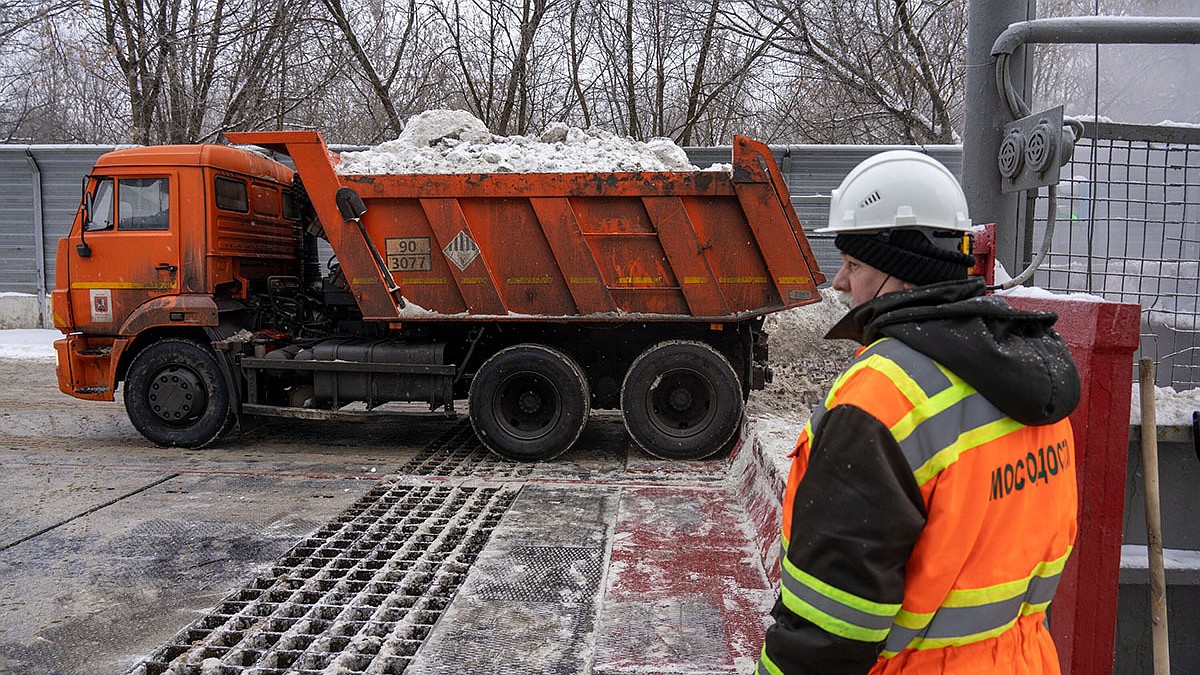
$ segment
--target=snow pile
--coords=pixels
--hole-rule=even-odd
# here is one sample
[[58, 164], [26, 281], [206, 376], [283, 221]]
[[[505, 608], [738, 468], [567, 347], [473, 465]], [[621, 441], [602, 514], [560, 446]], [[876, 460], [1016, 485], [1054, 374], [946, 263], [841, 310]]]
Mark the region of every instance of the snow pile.
[[858, 345], [851, 340], [825, 340], [824, 335], [849, 309], [839, 299], [839, 293], [831, 288], [823, 288], [821, 302], [769, 315], [763, 327], [768, 334], [769, 360], [773, 373], [773, 379], [764, 390], [752, 392], [747, 409], [752, 416], [768, 415], [779, 418], [781, 423], [805, 423], [815, 406], [822, 401], [833, 381], [851, 361]]
[[[1155, 386], [1155, 419], [1157, 426], [1191, 426], [1193, 412], [1200, 411], [1200, 388], [1177, 392], [1173, 387], [1159, 387]], [[1130, 424], [1135, 425], [1141, 425], [1140, 384], [1135, 382], [1132, 386]]]
[[[501, 136], [491, 133], [483, 122], [464, 110], [428, 110], [411, 118], [398, 138], [363, 151], [341, 153], [337, 171], [344, 175], [379, 174], [518, 173], [643, 172], [701, 170], [689, 162], [684, 150], [668, 138], [654, 138], [644, 143], [595, 128], [585, 130], [558, 122], [550, 124], [540, 136], [525, 135]], [[728, 171], [728, 165], [714, 165], [711, 169]]]

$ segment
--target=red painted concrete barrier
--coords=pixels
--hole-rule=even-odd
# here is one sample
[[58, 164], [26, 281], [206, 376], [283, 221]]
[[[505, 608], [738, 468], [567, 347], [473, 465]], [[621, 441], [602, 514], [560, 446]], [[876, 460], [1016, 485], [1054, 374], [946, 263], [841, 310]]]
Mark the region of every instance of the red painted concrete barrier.
[[1055, 328], [1067, 341], [1082, 378], [1082, 397], [1071, 418], [1078, 461], [1077, 470], [1080, 504], [1080, 527], [1076, 547], [1066, 567], [1051, 612], [1051, 632], [1057, 644], [1064, 672], [1073, 675], [1093, 675], [1113, 672], [1125, 482], [1128, 447], [1133, 355], [1139, 341], [1140, 305], [1090, 301], [1064, 298], [1005, 297], [1012, 306], [1022, 309], [1055, 311], [1060, 316]]

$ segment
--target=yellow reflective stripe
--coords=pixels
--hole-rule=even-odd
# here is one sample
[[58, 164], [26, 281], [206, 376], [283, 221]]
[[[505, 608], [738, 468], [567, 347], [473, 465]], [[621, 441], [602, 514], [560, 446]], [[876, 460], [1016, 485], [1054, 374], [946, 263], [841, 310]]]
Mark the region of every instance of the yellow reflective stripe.
[[803, 618], [815, 624], [827, 632], [849, 639], [866, 642], [880, 642], [886, 639], [889, 629], [870, 630], [859, 627], [830, 615], [816, 608], [789, 592], [785, 588], [781, 594], [784, 605], [794, 613]]
[[828, 632], [849, 639], [867, 642], [880, 642], [885, 640], [892, 624], [892, 618], [901, 605], [875, 602], [860, 597], [833, 586], [803, 571], [785, 557], [782, 561], [781, 600], [790, 610]]
[[1031, 582], [1035, 577], [1048, 578], [1061, 574], [1069, 557], [1073, 547], [1068, 547], [1066, 553], [1058, 559], [1038, 563], [1028, 577], [987, 587], [951, 590], [942, 604], [943, 607], [965, 607], [983, 605], [1008, 599], [1027, 592]]
[[[1001, 626], [983, 632], [950, 638], [917, 638], [910, 643], [907, 648], [919, 650], [924, 650], [966, 645], [997, 637], [1011, 629], [1019, 618], [1044, 611], [1050, 602], [1033, 605], [1023, 603], [1019, 615]], [[889, 653], [885, 649], [884, 656], [890, 659]], [[891, 657], [898, 652], [890, 652]]]
[[1024, 427], [1024, 425], [1008, 417], [970, 430], [961, 434], [954, 443], [936, 453], [920, 467], [913, 472], [918, 486], [922, 486], [944, 469], [955, 462], [959, 457], [965, 451], [990, 442]]
[[931, 361], [937, 368], [949, 381], [953, 386], [964, 382], [961, 378], [951, 371], [949, 370], [939, 362], [932, 360]]
[[872, 355], [863, 362], [864, 367], [869, 367], [879, 372], [889, 379], [912, 405], [916, 406], [926, 401], [928, 397], [916, 381], [897, 363], [885, 357], [878, 355]]
[[936, 394], [917, 405], [894, 425], [889, 429], [898, 442], [902, 441], [910, 435], [916, 427], [926, 420], [947, 409], [973, 394], [976, 390], [968, 384], [960, 382]]
[[885, 651], [893, 654], [906, 648], [928, 649], [969, 644], [996, 637], [1012, 627], [1019, 617], [1046, 611], [1050, 604], [1070, 551], [1057, 559], [1038, 563], [1028, 578], [977, 589], [959, 589], [951, 592], [934, 614], [918, 614], [902, 609], [897, 615], [887, 639]]
[[908, 644], [906, 648], [920, 650], [925, 650], [965, 645], [996, 637], [1010, 630], [1019, 617], [1015, 617], [1004, 625], [988, 631], [969, 636], [950, 638], [917, 638]]
[[894, 621], [895, 624], [902, 627], [916, 630], [923, 628], [930, 623], [935, 613], [917, 613], [902, 609], [897, 612]]
[[762, 675], [766, 674], [773, 675], [784, 675], [783, 671], [771, 660], [767, 652], [765, 643], [760, 653], [760, 658], [754, 672], [757, 675]]
[[71, 282], [71, 289], [76, 290], [108, 289], [123, 290], [163, 290], [175, 288], [175, 282], [149, 282], [149, 281], [137, 282], [101, 281], [93, 282], [77, 282]]
[[881, 603], [869, 600], [840, 589], [825, 582], [800, 569], [785, 557], [782, 561], [783, 570], [803, 585], [830, 599], [858, 610], [867, 614], [890, 618], [894, 617], [901, 607], [901, 603]]

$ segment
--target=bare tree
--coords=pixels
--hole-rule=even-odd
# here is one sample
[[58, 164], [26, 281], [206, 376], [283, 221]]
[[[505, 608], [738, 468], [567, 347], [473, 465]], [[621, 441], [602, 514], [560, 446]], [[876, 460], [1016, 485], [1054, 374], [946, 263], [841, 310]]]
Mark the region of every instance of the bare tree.
[[407, 0], [396, 7], [381, 1], [359, 4], [356, 9], [348, 12], [342, 0], [321, 0], [322, 4], [345, 39], [361, 77], [367, 82], [373, 98], [383, 110], [386, 120], [386, 130], [395, 136], [403, 129], [403, 122], [394, 101], [395, 87], [403, 85], [415, 85], [421, 70], [416, 66], [423, 43], [421, 39], [425, 25], [425, 18], [416, 0]]
[[851, 3], [834, 0], [808, 0], [796, 3], [785, 0], [750, 0], [748, 17], [731, 16], [731, 28], [770, 43], [778, 69], [790, 68], [811, 78], [804, 65], [817, 73], [817, 86], [833, 87], [842, 104], [828, 110], [830, 117], [840, 118], [865, 109], [883, 114], [873, 121], [885, 123], [882, 136], [891, 140], [918, 143], [943, 143], [956, 141], [956, 127], [961, 123], [964, 70], [962, 65], [966, 23], [964, 2], [955, 0], [915, 4], [907, 0], [867, 0]]
[[[408, 115], [432, 107], [465, 107], [497, 133], [528, 133], [553, 120], [598, 127], [637, 137], [665, 134], [684, 144], [728, 143], [733, 133], [750, 133], [771, 141], [954, 143], [962, 115], [965, 0], [653, 0], [596, 3], [576, 0], [107, 0], [81, 6], [61, 0], [0, 0], [0, 133], [2, 137], [146, 143], [211, 140], [224, 130], [300, 126], [322, 129], [335, 142], [366, 143], [397, 135]], [[1077, 75], [1085, 59], [1055, 65], [1045, 87], [1079, 99], [1095, 89]], [[1080, 13], [1084, 0], [1053, 0]], [[1103, 0], [1117, 6], [1136, 0]]]
[[581, 8], [582, 0], [574, 0], [571, 5], [568, 35], [570, 72], [572, 91], [579, 107], [584, 127], [590, 127], [592, 123], [589, 103], [582, 77], [582, 70], [584, 59], [584, 54], [588, 51], [592, 41], [592, 28], [594, 24], [585, 17], [581, 20]]
[[567, 40], [548, 42], [550, 20], [569, 22], [573, 16], [578, 20], [578, 4], [568, 0], [522, 0], [518, 3], [505, 0], [443, 0], [435, 4], [437, 14], [450, 46], [449, 50], [462, 98], [467, 108], [497, 133], [526, 133], [547, 114], [548, 101], [563, 99], [569, 81], [562, 77], [550, 77], [546, 64], [553, 63], [555, 68], [564, 72], [570, 69]]
[[104, 44], [110, 49], [124, 77], [130, 110], [131, 142], [145, 144], [154, 140], [155, 114], [160, 108], [166, 70], [173, 46], [172, 41], [178, 25], [181, 0], [102, 0]]

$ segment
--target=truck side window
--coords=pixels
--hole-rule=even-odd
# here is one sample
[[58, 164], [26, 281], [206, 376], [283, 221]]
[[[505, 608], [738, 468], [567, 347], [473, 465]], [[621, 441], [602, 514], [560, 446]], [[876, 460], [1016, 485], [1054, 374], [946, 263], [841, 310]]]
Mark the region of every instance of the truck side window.
[[244, 213], [249, 212], [249, 202], [246, 184], [242, 181], [219, 176], [214, 178], [214, 189], [216, 204], [219, 209]]
[[118, 230], [167, 230], [169, 226], [169, 182], [167, 178], [141, 178], [137, 179], [121, 179], [118, 184]]
[[291, 221], [297, 221], [301, 218], [290, 191], [284, 190], [282, 194], [282, 210], [284, 218]]
[[84, 224], [85, 231], [96, 231], [111, 230], [113, 226], [113, 180], [105, 178], [98, 180], [93, 196], [90, 214], [90, 220]]

